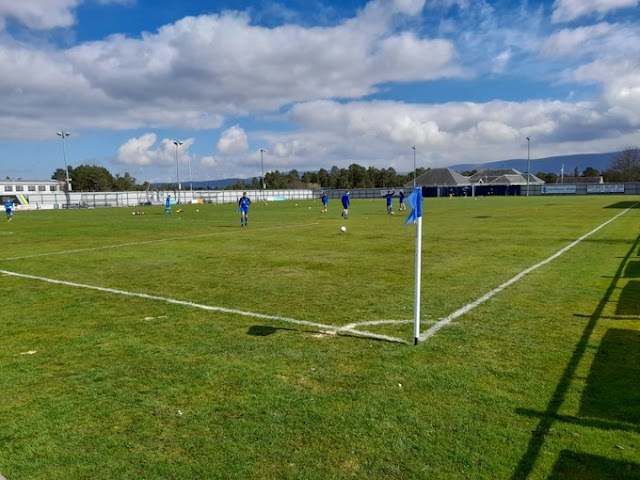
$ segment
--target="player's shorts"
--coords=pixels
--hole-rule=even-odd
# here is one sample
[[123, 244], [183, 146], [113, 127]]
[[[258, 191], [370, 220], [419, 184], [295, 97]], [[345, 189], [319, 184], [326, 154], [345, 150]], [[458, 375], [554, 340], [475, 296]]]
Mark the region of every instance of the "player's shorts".
[[240, 208], [241, 213], [248, 214], [248, 207], [241, 207], [241, 210]]

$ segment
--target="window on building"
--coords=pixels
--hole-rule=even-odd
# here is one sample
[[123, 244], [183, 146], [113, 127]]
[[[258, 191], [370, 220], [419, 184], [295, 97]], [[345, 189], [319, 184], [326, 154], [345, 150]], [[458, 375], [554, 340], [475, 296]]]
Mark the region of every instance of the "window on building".
[[36, 186], [30, 185], [28, 187], [28, 191], [33, 192], [37, 191], [36, 190]]
[[46, 186], [44, 185], [39, 185], [38, 187], [38, 191], [42, 192], [46, 191]]
[[4, 191], [8, 192], [12, 192], [13, 190], [13, 186], [11, 185], [5, 185], [4, 187]]
[[50, 191], [55, 192], [53, 191], [57, 191], [58, 187], [57, 189], [57, 186], [53, 185], [50, 186]]
[[19, 185], [15, 187], [15, 190], [18, 191], [24, 191], [24, 187], [20, 185]]

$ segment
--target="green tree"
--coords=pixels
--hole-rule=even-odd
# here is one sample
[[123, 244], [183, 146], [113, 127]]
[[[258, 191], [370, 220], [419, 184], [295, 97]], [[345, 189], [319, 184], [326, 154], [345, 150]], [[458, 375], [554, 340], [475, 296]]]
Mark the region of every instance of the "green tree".
[[66, 181], [66, 173], [64, 169], [62, 168], [57, 168], [54, 172], [51, 177], [51, 179], [59, 181]]
[[552, 173], [538, 172], [537, 174], [536, 172], [536, 177], [540, 178], [542, 180], [546, 183], [556, 183], [558, 178], [558, 174]]
[[582, 174], [583, 177], [597, 177], [601, 175], [599, 171], [596, 169], [592, 167], [588, 166], [584, 170]]
[[132, 191], [137, 189], [136, 179], [128, 172], [125, 172], [124, 176], [120, 176], [120, 174], [116, 174], [113, 183], [113, 190], [118, 191]]
[[351, 164], [348, 169], [349, 177], [349, 181], [350, 185], [354, 188], [368, 188], [373, 186], [373, 184], [370, 180], [367, 170], [363, 167], [357, 164]]
[[114, 184], [114, 178], [106, 168], [93, 165], [80, 165], [73, 169], [72, 184], [73, 191], [111, 191]]

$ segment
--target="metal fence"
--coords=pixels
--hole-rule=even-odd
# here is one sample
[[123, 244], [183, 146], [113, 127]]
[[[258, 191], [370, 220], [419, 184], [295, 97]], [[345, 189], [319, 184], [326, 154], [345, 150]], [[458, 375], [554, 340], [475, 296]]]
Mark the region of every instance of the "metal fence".
[[[33, 193], [24, 196], [29, 204], [22, 204], [21, 208], [41, 209], [115, 207], [134, 207], [146, 205], [163, 205], [168, 194], [180, 204], [203, 203], [216, 204], [237, 202], [242, 195], [243, 190], [229, 190], [173, 191], [92, 192], [51, 192]], [[569, 195], [600, 195], [604, 194], [631, 195], [640, 195], [640, 182], [626, 183], [584, 184], [561, 184], [533, 185], [529, 187], [529, 196]], [[346, 190], [342, 189], [325, 189], [321, 190], [303, 189], [284, 189], [280, 190], [246, 190], [249, 197], [254, 201], [310, 200], [319, 198], [323, 191], [332, 199], [340, 198]], [[526, 187], [521, 186], [519, 193], [510, 189], [489, 192], [472, 190], [469, 186], [465, 192], [463, 187], [439, 186], [441, 187], [426, 187], [430, 196], [511, 195], [522, 196], [526, 195]], [[389, 191], [410, 193], [412, 188], [368, 188], [351, 190], [351, 199], [379, 199]]]
[[[69, 192], [34, 193], [25, 196], [28, 203], [21, 206], [34, 209], [89, 208], [104, 207], [134, 207], [146, 205], [163, 205], [168, 195], [180, 204], [203, 203], [235, 203], [243, 195], [243, 190], [201, 191], [155, 191], [107, 192]], [[246, 190], [249, 197], [254, 201], [304, 200], [319, 197], [319, 192], [309, 189], [301, 190], [288, 189], [286, 190]]]

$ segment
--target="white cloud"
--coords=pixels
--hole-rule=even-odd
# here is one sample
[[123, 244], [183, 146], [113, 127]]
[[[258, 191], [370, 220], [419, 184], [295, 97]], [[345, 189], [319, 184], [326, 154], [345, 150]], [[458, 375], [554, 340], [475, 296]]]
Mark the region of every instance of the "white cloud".
[[148, 133], [136, 138], [132, 138], [119, 147], [115, 162], [119, 164], [134, 166], [160, 166], [175, 165], [177, 148], [177, 155], [179, 163], [186, 163], [193, 159], [187, 149], [194, 143], [194, 138], [180, 140], [183, 144], [177, 147], [172, 139], [163, 139], [158, 147], [154, 149], [157, 141], [157, 135], [153, 133]]
[[605, 22], [593, 25], [575, 28], [576, 29], [564, 29], [550, 36], [542, 47], [542, 52], [546, 55], [550, 56], [567, 55], [572, 55], [576, 54], [581, 56], [587, 53], [592, 53], [596, 50], [603, 49], [602, 39], [618, 29], [624, 28], [620, 25], [610, 24]]
[[72, 10], [84, 0], [0, 0], [0, 29], [4, 28], [7, 19], [11, 18], [29, 28], [36, 30], [47, 30], [59, 27], [69, 27], [75, 23], [75, 17]]
[[232, 155], [244, 153], [248, 148], [248, 138], [244, 130], [237, 125], [236, 125], [224, 131], [221, 135], [216, 147], [217, 151], [222, 155]]
[[[254, 25], [246, 14], [236, 12], [188, 17], [136, 38], [116, 34], [103, 40], [83, 43], [66, 50], [48, 49], [0, 39], [0, 59], [13, 68], [0, 71], [0, 87], [6, 92], [16, 92], [0, 110], [1, 115], [12, 128], [0, 130], [5, 138], [42, 138], [61, 114], [69, 128], [107, 128], [122, 129], [172, 127], [203, 129], [218, 129], [227, 116], [265, 112], [298, 102], [324, 98], [357, 98], [375, 92], [379, 84], [398, 81], [418, 81], [462, 75], [452, 43], [446, 40], [420, 37], [395, 25], [393, 20], [399, 15], [417, 15], [424, 6], [424, 0], [372, 0], [357, 16], [330, 27], [309, 27], [286, 25], [270, 28]], [[81, 0], [52, 0], [58, 8], [35, 4], [34, 11], [69, 12]], [[66, 22], [56, 21], [56, 25], [70, 24], [70, 16]], [[14, 5], [7, 0], [0, 4]]]
[[[423, 165], [431, 166], [519, 157], [524, 139], [529, 135], [535, 140], [537, 157], [565, 152], [570, 153], [572, 147], [578, 151], [589, 151], [590, 146], [611, 137], [610, 145], [615, 145], [618, 138], [632, 135], [640, 129], [640, 117], [632, 119], [621, 112], [601, 104], [589, 102], [572, 103], [555, 101], [506, 102], [496, 101], [484, 103], [454, 102], [437, 105], [412, 105], [396, 102], [355, 102], [344, 104], [328, 101], [318, 101], [298, 105], [291, 110], [291, 121], [304, 128], [305, 134], [296, 133], [295, 138], [306, 145], [310, 152], [317, 150], [339, 164], [356, 155], [367, 160], [367, 164], [386, 165], [408, 153], [411, 145], [417, 145], [423, 156]], [[637, 98], [638, 92], [628, 87], [619, 89], [629, 97]], [[285, 136], [295, 137], [289, 133], [272, 138], [272, 142], [286, 143]], [[292, 164], [301, 163], [300, 159], [291, 158]]]
[[556, 23], [572, 21], [585, 16], [596, 14], [600, 16], [615, 10], [625, 8], [638, 7], [639, 0], [555, 0], [553, 7], [552, 21]]

